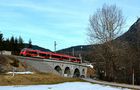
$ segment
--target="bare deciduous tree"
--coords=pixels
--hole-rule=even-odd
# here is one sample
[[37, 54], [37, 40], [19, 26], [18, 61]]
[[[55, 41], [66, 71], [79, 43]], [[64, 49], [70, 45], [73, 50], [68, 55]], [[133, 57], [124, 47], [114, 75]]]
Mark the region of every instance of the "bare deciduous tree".
[[95, 40], [100, 42], [101, 43], [107, 42], [112, 40], [116, 38], [120, 33], [120, 32], [122, 29], [125, 23], [124, 17], [123, 17], [122, 12], [118, 7], [117, 9], [116, 5], [112, 5], [108, 6], [104, 4], [102, 8], [101, 9], [97, 9], [97, 10], [93, 16], [91, 16], [89, 22], [90, 22], [90, 26], [88, 30], [88, 34], [91, 42], [93, 42]]
[[93, 44], [95, 42], [97, 42], [102, 44], [104, 45], [100, 45], [101, 47], [97, 49], [96, 50], [97, 54], [100, 59], [104, 60], [105, 65], [104, 70], [105, 71], [101, 71], [101, 73], [104, 72], [104, 75], [110, 79], [113, 80], [115, 79], [115, 71], [117, 71], [117, 66], [116, 64], [118, 59], [117, 58], [119, 49], [114, 45], [113, 41], [119, 34], [120, 36], [121, 31], [123, 28], [125, 24], [125, 21], [123, 16], [122, 13], [121, 9], [117, 8], [116, 5], [111, 5], [109, 6], [104, 4], [102, 8], [97, 10], [94, 15], [90, 17], [89, 22], [90, 22], [90, 26], [88, 30], [88, 34], [90, 43]]

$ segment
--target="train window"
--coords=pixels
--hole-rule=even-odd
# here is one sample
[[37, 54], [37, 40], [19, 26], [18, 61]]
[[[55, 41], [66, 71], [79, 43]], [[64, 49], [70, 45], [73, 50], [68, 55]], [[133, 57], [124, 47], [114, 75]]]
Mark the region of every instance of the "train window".
[[33, 54], [37, 54], [37, 52], [35, 52], [29, 51], [29, 53]]
[[70, 58], [64, 57], [61, 58], [67, 60]]
[[39, 56], [46, 56], [46, 54], [39, 53]]
[[70, 59], [73, 60], [77, 60], [74, 58]]
[[52, 55], [52, 58], [62, 58], [60, 56], [56, 56]]
[[61, 56], [52, 55], [51, 57], [55, 59], [61, 59]]
[[45, 56], [50, 57], [50, 55], [48, 54]]

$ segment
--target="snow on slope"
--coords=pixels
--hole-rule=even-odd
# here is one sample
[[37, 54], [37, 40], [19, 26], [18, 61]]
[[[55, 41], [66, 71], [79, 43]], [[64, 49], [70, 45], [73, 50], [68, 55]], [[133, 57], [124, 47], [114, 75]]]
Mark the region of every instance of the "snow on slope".
[[118, 88], [109, 86], [105, 86], [97, 84], [93, 84], [85, 82], [67, 82], [65, 83], [58, 84], [52, 85], [37, 85], [23, 86], [0, 86], [0, 90], [131, 90], [129, 89], [125, 89], [127, 88], [123, 89], [124, 88]]

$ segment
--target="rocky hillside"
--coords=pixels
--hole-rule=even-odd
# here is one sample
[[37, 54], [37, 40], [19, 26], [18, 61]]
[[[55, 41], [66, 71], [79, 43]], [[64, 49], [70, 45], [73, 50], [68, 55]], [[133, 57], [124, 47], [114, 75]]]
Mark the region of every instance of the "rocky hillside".
[[0, 73], [3, 73], [8, 72], [13, 70], [13, 67], [17, 68], [16, 69], [16, 71], [26, 71], [27, 69], [30, 70], [35, 70], [30, 67], [31, 66], [26, 66], [26, 64], [20, 62], [15, 58], [14, 57], [14, 56], [0, 55]]

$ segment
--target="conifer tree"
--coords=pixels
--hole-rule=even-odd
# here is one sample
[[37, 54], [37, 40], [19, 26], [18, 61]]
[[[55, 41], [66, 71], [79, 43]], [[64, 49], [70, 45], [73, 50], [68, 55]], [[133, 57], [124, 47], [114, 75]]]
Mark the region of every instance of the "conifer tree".
[[29, 40], [29, 44], [28, 48], [32, 48], [32, 43], [31, 39]]
[[18, 40], [19, 50], [20, 50], [24, 48], [24, 42], [22, 38], [21, 37], [20, 35]]
[[9, 45], [10, 41], [9, 38], [7, 38], [4, 43], [5, 48], [4, 49], [8, 51], [10, 51], [10, 46]]
[[14, 40], [15, 42], [14, 37], [13, 35], [10, 40], [9, 47], [10, 45], [10, 49], [12, 52], [13, 55], [14, 53]]
[[16, 39], [15, 37], [14, 44], [14, 48], [13, 46], [14, 50], [14, 54], [16, 54], [17, 55], [19, 50], [18, 43], [17, 37]]
[[[0, 31], [0, 51], [4, 50], [3, 49], [3, 35]], [[2, 53], [2, 52], [1, 51], [1, 53]]]

